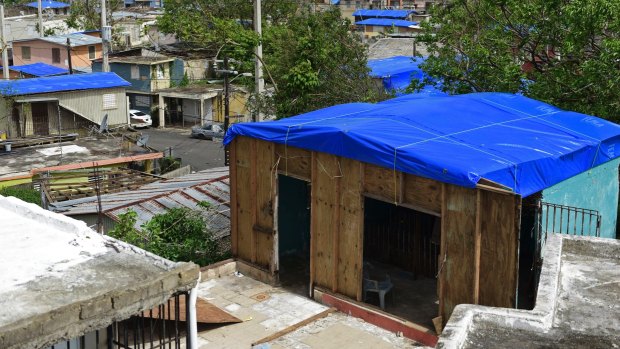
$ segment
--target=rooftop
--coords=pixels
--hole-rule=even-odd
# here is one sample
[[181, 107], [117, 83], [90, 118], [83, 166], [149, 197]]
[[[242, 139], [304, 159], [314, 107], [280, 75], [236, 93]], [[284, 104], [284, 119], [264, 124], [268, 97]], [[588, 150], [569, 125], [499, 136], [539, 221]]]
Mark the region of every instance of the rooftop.
[[[110, 57], [109, 62], [112, 63], [140, 64], [149, 65], [154, 65], [174, 61], [174, 58], [163, 57], [159, 56], [155, 57], [139, 56], [116, 56], [114, 57]], [[103, 59], [97, 59], [96, 62], [101, 62]]]
[[95, 233], [83, 223], [14, 198], [0, 197], [0, 215], [3, 219], [3, 227], [0, 231], [0, 241], [3, 247], [0, 259], [3, 271], [0, 275], [0, 305], [3, 310], [0, 315], [0, 348], [13, 348], [45, 347], [109, 325], [113, 321], [127, 318], [136, 313], [162, 303], [175, 292], [187, 290], [196, 285], [199, 271], [197, 266], [191, 263], [175, 263], [109, 237]]
[[141, 159], [162, 157], [162, 153], [152, 153], [146, 149], [135, 145], [128, 147], [120, 145], [124, 143], [121, 138], [98, 139], [94, 138], [79, 138], [74, 141], [17, 148], [13, 148], [10, 153], [0, 152], [0, 180], [5, 180], [14, 177], [29, 176], [45, 168], [51, 168], [62, 165], [65, 169], [92, 167], [96, 162], [101, 165], [115, 163], [123, 163]]
[[[52, 9], [65, 8], [70, 7], [70, 4], [64, 3], [65, 2], [51, 1], [42, 1], [41, 4], [42, 5], [42, 9]], [[36, 8], [38, 8], [38, 2], [32, 2], [26, 4], [27, 7]]]
[[620, 327], [620, 306], [617, 301], [620, 290], [620, 241], [611, 239], [560, 235], [552, 235], [546, 242], [543, 266], [535, 308], [531, 311], [495, 308], [471, 305], [460, 305], [456, 307], [439, 340], [438, 348], [559, 348], [572, 347], [595, 348], [616, 348], [620, 342], [618, 331]]
[[370, 18], [355, 22], [355, 25], [359, 25], [378, 26], [390, 27], [395, 26], [393, 27], [415, 28], [418, 26], [418, 22], [414, 22], [406, 20], [386, 18]]
[[292, 117], [270, 122], [233, 124], [225, 137], [226, 145], [236, 136], [246, 136], [295, 147], [337, 155], [391, 169], [472, 189], [483, 178], [525, 197], [620, 156], [614, 149], [620, 146], [620, 125], [596, 117], [568, 111], [519, 95], [499, 93], [472, 93], [452, 96], [431, 96], [407, 95], [375, 104], [365, 103], [354, 103], [338, 105]]
[[10, 66], [9, 69], [38, 77], [43, 77], [55, 75], [67, 74], [68, 70], [54, 66], [43, 63], [35, 63], [31, 64], [15, 66]]
[[368, 48], [368, 59], [379, 59], [397, 56], [414, 56], [414, 46], [415, 48], [415, 54], [426, 56], [428, 55], [425, 45], [421, 44], [414, 38], [380, 38]]
[[81, 90], [99, 89], [121, 87], [129, 86], [129, 83], [114, 73], [110, 72], [63, 75], [26, 79], [6, 80], [0, 80], [0, 95], [9, 96], [30, 95], [34, 94]]
[[87, 45], [96, 45], [102, 43], [102, 39], [98, 37], [93, 36], [82, 33], [72, 33], [70, 34], [56, 35], [37, 38], [17, 40], [13, 42], [24, 42], [36, 40], [40, 40], [64, 46], [67, 46], [67, 39], [71, 40], [70, 41], [71, 47], [75, 47]]
[[417, 12], [413, 10], [388, 10], [366, 9], [359, 9], [354, 12], [351, 16], [370, 18], [368, 17], [383, 18], [405, 18], [412, 14], [417, 14]]

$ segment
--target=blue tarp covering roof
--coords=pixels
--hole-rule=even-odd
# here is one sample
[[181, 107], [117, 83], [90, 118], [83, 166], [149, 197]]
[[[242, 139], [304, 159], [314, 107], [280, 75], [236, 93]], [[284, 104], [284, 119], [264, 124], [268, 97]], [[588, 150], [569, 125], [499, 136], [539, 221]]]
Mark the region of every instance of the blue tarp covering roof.
[[[51, 1], [42, 1], [42, 8], [44, 9], [53, 8], [51, 9], [65, 8], [70, 7], [70, 4], [64, 3], [65, 2]], [[38, 3], [36, 2], [32, 2], [25, 5], [32, 8], [38, 8]]]
[[[426, 60], [422, 57], [400, 56], [396, 56], [388, 58], [369, 60], [368, 65], [371, 70], [370, 75], [376, 78], [382, 78], [385, 91], [393, 91], [398, 95], [402, 95], [404, 89], [408, 87], [413, 79], [422, 80], [427, 76], [418, 65]], [[422, 92], [436, 94], [445, 94], [445, 93], [431, 86], [427, 86]]]
[[404, 20], [395, 19], [379, 18], [370, 18], [360, 21], [354, 23], [357, 25], [367, 25], [374, 26], [393, 27], [391, 26], [398, 27], [405, 27], [409, 28], [410, 27], [417, 26], [419, 22], [415, 22]]
[[54, 66], [43, 63], [33, 63], [33, 64], [14, 66], [10, 66], [9, 69], [15, 71], [39, 77], [49, 76], [56, 75], [64, 74], [68, 73], [68, 70]]
[[345, 157], [412, 174], [466, 187], [474, 187], [482, 177], [501, 184], [523, 196], [527, 196], [617, 157], [620, 153], [620, 126], [596, 117], [562, 110], [542, 102], [518, 95], [499, 93], [476, 93], [462, 95], [419, 98], [406, 96], [379, 104], [359, 103], [343, 104], [272, 122], [233, 124], [225, 138], [226, 145], [239, 135]]
[[380, 18], [406, 18], [411, 14], [417, 14], [417, 12], [413, 10], [384, 10], [364, 9], [360, 9], [353, 12], [352, 16], [356, 17], [371, 18], [369, 17]]
[[336, 5], [340, 5], [340, 0], [331, 0], [331, 4]]
[[65, 75], [38, 78], [11, 80], [0, 80], [0, 95], [7, 96], [28, 95], [33, 94], [59, 92], [66, 91], [96, 89], [130, 86], [130, 84], [114, 73], [110, 72], [102, 72], [98, 73]]

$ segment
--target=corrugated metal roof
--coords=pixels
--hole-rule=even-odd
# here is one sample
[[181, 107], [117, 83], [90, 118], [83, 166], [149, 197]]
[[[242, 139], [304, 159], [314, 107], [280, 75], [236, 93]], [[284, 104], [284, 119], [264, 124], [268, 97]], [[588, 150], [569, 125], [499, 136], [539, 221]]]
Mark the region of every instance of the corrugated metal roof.
[[102, 40], [101, 38], [81, 33], [72, 33], [68, 34], [49, 36], [38, 38], [41, 40], [61, 45], [66, 46], [68, 38], [70, 41], [71, 47], [75, 47], [80, 46], [101, 44]]
[[110, 72], [102, 72], [98, 73], [65, 75], [38, 78], [11, 80], [0, 80], [0, 94], [4, 96], [13, 96], [68, 91], [97, 89], [119, 87], [129, 86], [130, 84], [114, 73]]
[[[104, 212], [118, 208], [122, 206], [127, 206], [140, 201], [145, 201], [155, 197], [159, 197], [178, 190], [192, 187], [203, 184], [207, 182], [212, 182], [208, 190], [221, 195], [227, 194], [229, 191], [228, 167], [221, 167], [194, 173], [181, 177], [149, 183], [135, 190], [103, 195], [101, 197], [102, 209]], [[50, 210], [62, 213], [69, 216], [97, 213], [97, 197], [92, 197], [84, 198], [59, 202], [50, 205]], [[197, 190], [203, 190], [199, 188], [193, 188]], [[163, 204], [161, 200], [158, 204]], [[216, 179], [220, 179], [217, 181], [212, 181]]]

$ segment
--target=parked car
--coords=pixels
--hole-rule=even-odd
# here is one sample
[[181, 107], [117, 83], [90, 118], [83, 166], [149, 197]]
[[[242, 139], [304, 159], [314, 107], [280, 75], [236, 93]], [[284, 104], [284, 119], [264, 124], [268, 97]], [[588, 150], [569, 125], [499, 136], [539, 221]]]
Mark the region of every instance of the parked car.
[[214, 138], [224, 138], [224, 128], [222, 124], [218, 123], [206, 123], [205, 125], [192, 127], [191, 132], [191, 138], [199, 138], [212, 140]]
[[130, 110], [129, 113], [131, 126], [138, 128], [139, 127], [148, 127], [152, 126], [152, 119], [150, 115], [143, 112], [139, 110]]

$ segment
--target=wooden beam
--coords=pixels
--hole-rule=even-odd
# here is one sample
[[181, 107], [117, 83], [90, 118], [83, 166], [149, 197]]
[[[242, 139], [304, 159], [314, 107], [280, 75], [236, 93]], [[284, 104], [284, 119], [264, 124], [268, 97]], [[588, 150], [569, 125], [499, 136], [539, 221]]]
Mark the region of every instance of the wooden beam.
[[397, 172], [398, 178], [398, 203], [400, 206], [403, 202], [404, 200], [404, 189], [405, 185], [404, 181], [405, 175], [400, 171]]
[[231, 229], [231, 251], [233, 256], [236, 257], [238, 252], [238, 244], [237, 240], [238, 236], [237, 213], [237, 187], [238, 183], [236, 167], [237, 166], [236, 159], [236, 139], [233, 140], [229, 147], [229, 164], [230, 186], [230, 207]]
[[251, 344], [252, 347], [260, 344], [270, 342], [287, 334], [294, 331], [315, 321], [322, 318], [327, 317], [331, 313], [332, 313], [338, 310], [332, 307], [325, 310], [308, 318], [294, 324], [284, 329], [273, 334], [263, 338]]
[[[256, 176], [257, 168], [257, 139], [252, 138], [251, 143], [252, 141], [250, 152], [250, 192], [251, 222], [252, 226], [257, 225], [257, 214], [258, 209], [257, 198], [257, 180]], [[257, 241], [256, 234], [254, 230], [252, 230], [250, 235], [251, 253], [251, 262], [256, 264], [257, 250]]]
[[309, 295], [312, 299], [313, 295], [315, 278], [316, 250], [316, 228], [318, 223], [317, 220], [317, 207], [315, 200], [318, 188], [316, 184], [317, 174], [317, 165], [316, 152], [312, 151], [311, 154], [311, 191], [310, 195], [311, 205], [310, 215], [311, 213], [310, 236], [310, 266]]
[[482, 212], [481, 207], [481, 193], [480, 189], [476, 189], [476, 209], [475, 226], [474, 257], [474, 288], [473, 292], [474, 300], [474, 304], [479, 304], [480, 286], [481, 248], [481, 216]]
[[[337, 176], [334, 178], [335, 184], [335, 196], [336, 202], [333, 203], [332, 240], [332, 261], [333, 267], [332, 274], [332, 291], [335, 292], [338, 290], [338, 273], [339, 255], [340, 221], [340, 211], [342, 198], [341, 197], [341, 184], [342, 178]], [[337, 156], [335, 161], [339, 162], [339, 158]]]
[[358, 215], [360, 229], [359, 234], [359, 242], [357, 260], [359, 264], [357, 279], [358, 281], [359, 279], [357, 292], [356, 296], [356, 300], [359, 302], [363, 301], [363, 262], [364, 240], [364, 223], [365, 201], [364, 196], [360, 194], [363, 192], [365, 176], [364, 162], [359, 162], [360, 180], [359, 187], [361, 204], [360, 205], [361, 209]]
[[442, 182], [441, 187], [441, 216], [440, 239], [440, 245], [439, 266], [438, 277], [437, 277], [439, 285], [438, 284], [439, 302], [439, 312], [438, 316], [442, 316], [444, 312], [444, 304], [443, 300], [445, 295], [445, 281], [443, 269], [444, 267], [447, 250], [447, 243], [445, 227], [446, 224], [445, 219], [447, 210], [446, 189], [446, 184]]

